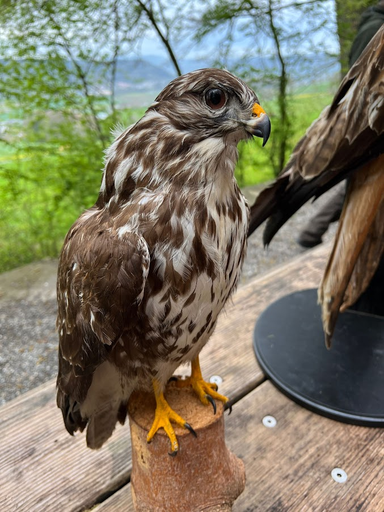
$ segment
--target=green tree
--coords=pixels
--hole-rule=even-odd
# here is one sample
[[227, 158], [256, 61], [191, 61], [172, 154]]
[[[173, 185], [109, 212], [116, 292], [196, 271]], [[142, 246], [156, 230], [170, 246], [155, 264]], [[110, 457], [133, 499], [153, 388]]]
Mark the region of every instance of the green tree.
[[1, 13], [0, 18], [3, 35], [0, 41], [0, 52], [2, 59], [0, 93], [3, 98], [15, 104], [27, 114], [38, 111], [56, 111], [78, 120], [79, 114], [87, 127], [94, 130], [103, 148], [109, 139], [109, 132], [103, 130], [101, 119], [107, 115], [116, 116], [115, 86], [117, 61], [122, 51], [133, 47], [137, 42], [141, 29], [139, 22], [140, 15], [132, 2], [115, 0], [51, 0], [42, 2], [38, 0], [18, 0], [9, 2], [8, 8]]
[[[198, 34], [200, 38], [212, 32], [221, 30], [223, 36], [218, 63], [232, 69], [247, 80], [257, 90], [262, 90], [264, 96], [277, 98], [269, 106], [273, 122], [273, 134], [267, 150], [275, 174], [279, 173], [284, 166], [292, 147], [291, 139], [293, 134], [292, 128], [295, 112], [291, 107], [292, 75], [297, 68], [298, 59], [304, 63], [307, 58], [315, 58], [316, 53], [329, 51], [327, 44], [328, 31], [333, 31], [333, 21], [329, 16], [328, 4], [323, 0], [310, 0], [302, 2], [283, 2], [275, 0], [216, 0], [206, 11], [202, 19], [202, 27]], [[234, 67], [230, 59], [234, 43], [238, 37], [249, 40], [247, 49], [238, 60], [240, 64]], [[275, 65], [265, 65], [273, 61]], [[265, 40], [271, 43], [265, 46]]]
[[178, 74], [181, 70], [176, 56], [175, 45], [184, 39], [188, 16], [179, 17], [180, 13], [193, 9], [193, 1], [129, 0], [7, 0], [0, 13], [0, 30], [4, 36], [0, 38], [0, 99], [14, 122], [0, 138], [5, 158], [0, 161], [0, 198], [4, 206], [0, 214], [0, 231], [2, 235], [0, 250], [0, 271], [33, 259], [57, 255], [63, 237], [71, 224], [82, 211], [93, 204], [100, 184], [103, 152], [112, 140], [111, 130], [117, 123], [127, 127], [143, 112], [133, 113], [119, 108], [116, 93], [117, 74], [123, 72], [118, 63], [120, 58], [128, 52], [139, 52], [141, 43], [151, 29], [155, 30]]
[[111, 140], [111, 128], [119, 121], [129, 122], [133, 120], [128, 112], [118, 110], [116, 104], [116, 82], [117, 62], [121, 52], [136, 45], [140, 29], [140, 14], [133, 3], [105, 0], [102, 4], [93, 0], [59, 0], [55, 1], [19, 0], [14, 2], [10, 1], [0, 15], [0, 28], [4, 36], [0, 40], [0, 96], [13, 120], [2, 137], [9, 147], [6, 157], [0, 161], [0, 193], [3, 206], [0, 216], [0, 230], [2, 234], [0, 257], [4, 269], [40, 257], [57, 255], [63, 237], [71, 224], [83, 209], [93, 204], [100, 184], [103, 152]]
[[[307, 37], [308, 31], [314, 32], [326, 24], [321, 0], [307, 0], [303, 3], [268, 0], [210, 0], [208, 4], [197, 0], [32, 0], [6, 0], [0, 12], [0, 131], [2, 116], [12, 117], [5, 133], [0, 133], [0, 199], [3, 205], [0, 214], [0, 271], [43, 256], [56, 256], [66, 231], [83, 209], [92, 205], [100, 185], [103, 151], [111, 141], [111, 128], [119, 123], [127, 126], [143, 113], [122, 110], [116, 92], [116, 84], [121, 68], [118, 61], [129, 52], [140, 53], [140, 46], [146, 36], [157, 34], [177, 75], [183, 71], [179, 56], [185, 57], [191, 48], [200, 44], [201, 54], [213, 65], [224, 66], [243, 77], [259, 92], [261, 84], [263, 104], [267, 98], [268, 111], [273, 119], [273, 137], [262, 155], [268, 155], [275, 172], [280, 170], [292, 146], [295, 108], [291, 97], [290, 76], [295, 58], [305, 59], [305, 54], [298, 56], [291, 50], [304, 45], [306, 52], [311, 50]], [[233, 61], [233, 48], [244, 35], [249, 45], [243, 55], [237, 55], [238, 64]], [[240, 147], [244, 165], [254, 166], [254, 157]], [[274, 67], [264, 67], [263, 54], [275, 55]], [[219, 32], [219, 43], [212, 48], [210, 33]], [[265, 35], [272, 44], [264, 49], [260, 41]], [[240, 165], [237, 172], [241, 179], [244, 169]], [[316, 19], [308, 25], [306, 19]]]
[[346, 74], [349, 68], [349, 55], [352, 43], [356, 35], [362, 12], [369, 7], [377, 4], [377, 0], [335, 0], [337, 19], [337, 30], [340, 46], [340, 56], [339, 58], [341, 66], [341, 78]]

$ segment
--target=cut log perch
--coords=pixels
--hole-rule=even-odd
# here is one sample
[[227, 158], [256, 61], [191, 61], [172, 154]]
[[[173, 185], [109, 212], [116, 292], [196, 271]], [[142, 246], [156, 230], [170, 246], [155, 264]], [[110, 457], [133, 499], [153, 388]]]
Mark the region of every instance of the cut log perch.
[[172, 382], [167, 387], [165, 396], [170, 406], [187, 422], [192, 425], [197, 434], [197, 439], [187, 430], [175, 427], [180, 446], [177, 456], [173, 457], [169, 456], [170, 442], [162, 428], [158, 431], [151, 443], [147, 443], [146, 438], [154, 418], [155, 402], [153, 395], [140, 392], [132, 395], [128, 406], [132, 444], [132, 463], [131, 486], [134, 505], [137, 512], [208, 512], [231, 511], [233, 503], [245, 488], [245, 471], [243, 462], [227, 449], [225, 444], [224, 427], [223, 404], [217, 402], [217, 412], [214, 416], [212, 408], [202, 405], [192, 390], [187, 388], [176, 388]]

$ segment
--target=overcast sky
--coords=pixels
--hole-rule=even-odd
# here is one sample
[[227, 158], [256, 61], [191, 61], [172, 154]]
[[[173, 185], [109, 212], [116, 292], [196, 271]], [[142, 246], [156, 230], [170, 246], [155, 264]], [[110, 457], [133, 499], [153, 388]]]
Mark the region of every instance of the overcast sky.
[[[301, 29], [304, 24], [308, 25], [308, 32], [311, 36], [311, 42], [314, 46], [319, 45], [329, 52], [336, 53], [340, 50], [336, 31], [329, 30], [332, 26], [336, 27], [336, 17], [334, 0], [324, 1], [324, 8], [327, 12], [330, 21], [329, 26], [315, 34], [311, 33], [310, 27], [313, 20], [309, 19], [300, 19]], [[177, 53], [179, 57], [184, 58], [196, 59], [204, 55], [214, 58], [214, 52], [223, 34], [222, 28], [204, 38], [203, 43], [198, 45], [191, 40], [187, 41], [183, 41], [179, 44], [174, 44]], [[147, 37], [140, 45], [142, 57], [151, 56], [156, 56], [160, 58], [167, 58], [166, 52], [156, 33], [153, 31], [148, 33]], [[246, 49], [252, 46], [252, 38], [257, 37], [257, 33], [251, 37], [243, 35], [239, 30], [235, 33], [235, 37], [231, 49], [231, 53], [234, 58], [243, 56]], [[272, 40], [269, 40], [261, 33], [263, 53], [266, 55], [275, 53], [275, 48]], [[305, 53], [308, 50], [304, 47], [293, 47], [290, 51], [297, 53], [301, 51]], [[291, 16], [292, 11], [286, 13], [290, 18], [286, 21], [294, 26]]]

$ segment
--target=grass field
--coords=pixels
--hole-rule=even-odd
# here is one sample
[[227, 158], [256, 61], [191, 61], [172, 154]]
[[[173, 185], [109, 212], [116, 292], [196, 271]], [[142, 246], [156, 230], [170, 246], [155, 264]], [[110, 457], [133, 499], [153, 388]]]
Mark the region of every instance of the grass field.
[[[68, 130], [65, 141], [60, 139], [60, 135], [52, 135], [49, 143], [42, 143], [38, 134], [22, 140], [16, 149], [0, 141], [0, 272], [46, 257], [57, 257], [63, 238], [71, 225], [81, 212], [95, 202], [100, 184], [103, 152], [92, 140], [80, 140]], [[255, 140], [239, 146], [240, 159], [236, 171], [236, 176], [240, 186], [244, 187], [274, 179], [274, 175], [271, 163], [271, 144], [261, 149], [261, 140]], [[292, 116], [292, 132], [289, 142], [289, 152], [311, 123], [331, 100], [331, 95], [322, 91], [307, 91], [292, 97], [290, 105]], [[271, 139], [273, 138], [274, 122], [274, 104], [265, 104], [264, 107], [271, 117], [272, 127]], [[137, 110], [136, 114], [141, 114], [142, 110]]]

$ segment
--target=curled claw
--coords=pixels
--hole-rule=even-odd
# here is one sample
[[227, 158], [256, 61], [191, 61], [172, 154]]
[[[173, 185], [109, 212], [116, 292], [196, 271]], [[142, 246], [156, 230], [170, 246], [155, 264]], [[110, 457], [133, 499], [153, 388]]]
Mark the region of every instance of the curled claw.
[[225, 410], [228, 410], [228, 414], [229, 416], [232, 412], [232, 404], [228, 402], [225, 406]]
[[168, 454], [169, 456], [174, 457], [177, 455], [178, 451], [179, 450], [174, 450], [176, 451], [168, 452]]
[[208, 401], [209, 401], [213, 408], [214, 414], [216, 414], [216, 405], [215, 401], [210, 395], [206, 394], [205, 396]]
[[194, 435], [195, 438], [197, 438], [197, 434], [190, 424], [188, 424], [187, 421], [184, 425], [185, 428], [188, 429], [191, 434]]
[[179, 379], [175, 376], [171, 376], [168, 381], [168, 383], [176, 381], [176, 383]]

